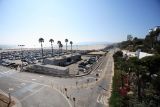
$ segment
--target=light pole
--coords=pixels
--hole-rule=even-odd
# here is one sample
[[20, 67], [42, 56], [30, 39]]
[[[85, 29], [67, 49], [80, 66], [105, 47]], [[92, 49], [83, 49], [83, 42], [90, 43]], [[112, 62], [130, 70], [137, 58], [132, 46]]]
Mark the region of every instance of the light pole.
[[76, 98], [74, 97], [73, 96], [74, 106], [75, 107], [75, 104]]
[[23, 56], [22, 47], [26, 46], [24, 45], [17, 45], [20, 47], [21, 51], [21, 70], [19, 71], [23, 71], [23, 61], [22, 60]]
[[68, 97], [67, 92], [67, 88], [64, 88], [64, 89], [66, 93], [67, 99]]

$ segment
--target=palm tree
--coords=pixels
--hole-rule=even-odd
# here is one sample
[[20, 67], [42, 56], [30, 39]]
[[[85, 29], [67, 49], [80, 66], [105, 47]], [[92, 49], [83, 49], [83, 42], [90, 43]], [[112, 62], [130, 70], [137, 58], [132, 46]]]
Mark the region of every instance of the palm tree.
[[67, 52], [67, 47], [68, 39], [65, 39], [66, 45], [66, 54]]
[[61, 41], [57, 41], [57, 42], [59, 49], [59, 57], [60, 55], [60, 47]]
[[41, 45], [42, 57], [43, 59], [43, 47], [42, 42], [43, 44], [44, 40], [43, 38], [39, 38], [39, 43], [41, 43]]
[[72, 46], [73, 42], [71, 41], [70, 40], [71, 48], [71, 55], [72, 53]]
[[51, 39], [48, 41], [51, 43], [52, 54], [52, 58], [53, 56], [53, 44], [52, 44], [54, 41], [55, 40]]

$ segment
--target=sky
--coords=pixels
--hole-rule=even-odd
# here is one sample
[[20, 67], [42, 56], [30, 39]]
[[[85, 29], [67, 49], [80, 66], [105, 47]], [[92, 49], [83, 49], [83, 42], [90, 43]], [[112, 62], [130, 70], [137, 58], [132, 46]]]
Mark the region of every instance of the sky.
[[0, 0], [0, 44], [15, 44], [13, 45], [23, 44], [27, 47], [36, 47], [40, 46], [38, 40], [40, 37], [44, 38], [44, 46], [50, 46], [49, 39], [51, 38], [55, 40], [56, 45], [59, 39], [63, 44], [66, 37], [69, 41], [73, 41], [74, 44], [82, 42], [119, 42], [125, 40], [128, 34], [132, 34], [132, 35], [140, 38], [144, 38], [150, 28], [160, 25], [160, 0]]

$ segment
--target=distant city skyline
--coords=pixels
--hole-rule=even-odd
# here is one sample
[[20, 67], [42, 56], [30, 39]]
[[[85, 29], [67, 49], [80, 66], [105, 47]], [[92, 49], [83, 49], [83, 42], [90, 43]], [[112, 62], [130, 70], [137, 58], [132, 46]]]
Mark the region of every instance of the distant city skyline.
[[118, 42], [126, 40], [128, 34], [139, 37], [140, 38], [144, 38], [148, 32], [149, 29], [154, 27], [160, 24], [160, 0], [0, 0], [0, 44], [11, 45], [25, 44], [28, 47], [40, 47], [38, 40], [40, 37], [44, 38], [44, 46], [48, 47], [50, 46], [49, 39], [54, 39], [56, 46], [59, 39], [64, 44], [66, 38], [70, 40], [74, 43], [91, 42]]

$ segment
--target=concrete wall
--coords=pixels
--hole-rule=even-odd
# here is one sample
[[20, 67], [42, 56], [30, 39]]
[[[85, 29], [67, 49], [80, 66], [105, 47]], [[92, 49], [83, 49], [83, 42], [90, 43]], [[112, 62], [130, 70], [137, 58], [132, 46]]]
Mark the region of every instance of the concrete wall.
[[44, 64], [48, 64], [61, 66], [65, 66], [70, 64], [74, 62], [76, 62], [80, 60], [81, 60], [81, 55], [71, 55], [73, 56], [62, 57], [55, 59], [57, 58], [50, 58], [44, 59]]
[[31, 72], [44, 74], [49, 75], [57, 76], [68, 75], [69, 73], [69, 68], [65, 67], [63, 67], [52, 65], [47, 65], [36, 64], [26, 67], [26, 70], [25, 71]]

